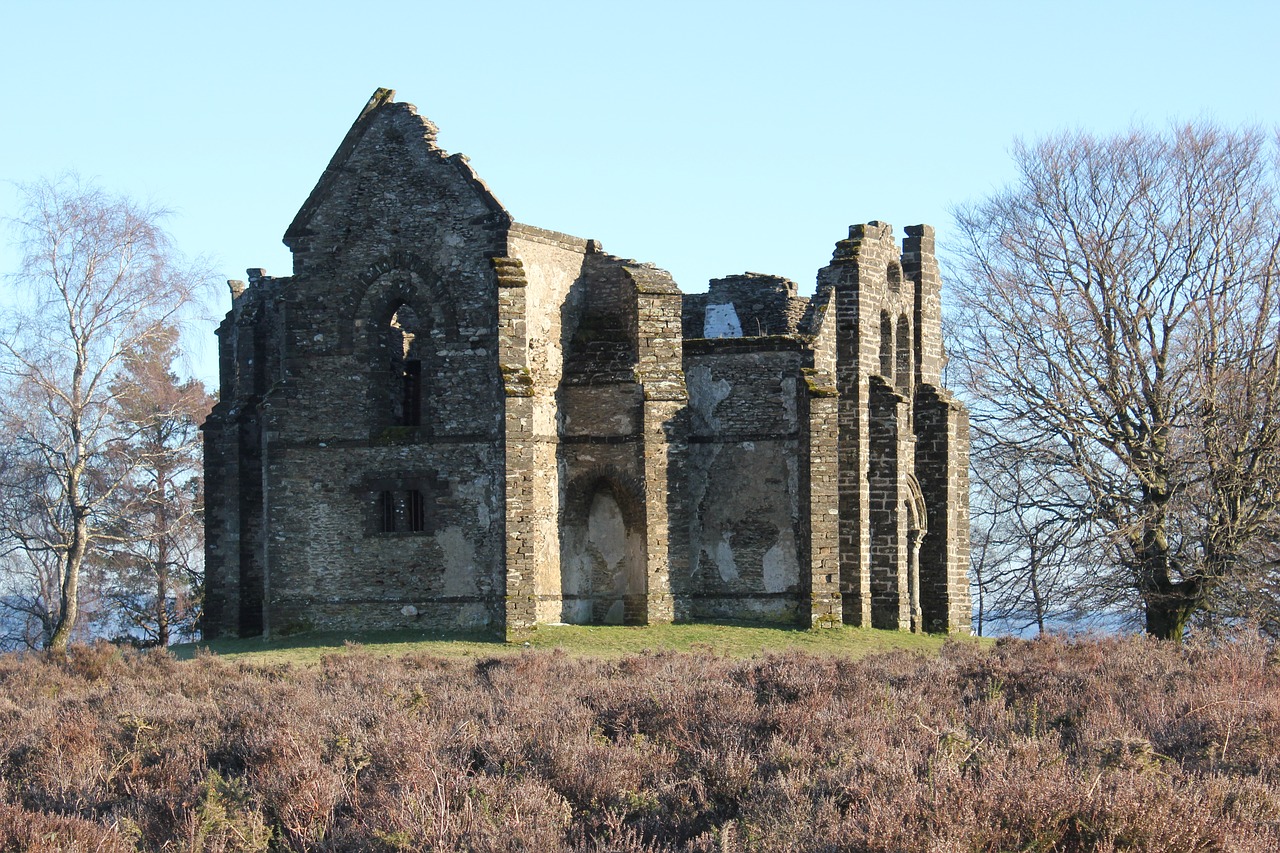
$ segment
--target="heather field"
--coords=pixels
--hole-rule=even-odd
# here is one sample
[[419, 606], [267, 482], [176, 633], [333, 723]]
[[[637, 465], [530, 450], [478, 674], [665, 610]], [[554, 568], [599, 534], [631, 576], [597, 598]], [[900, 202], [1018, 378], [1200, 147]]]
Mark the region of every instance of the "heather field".
[[502, 655], [382, 654], [355, 646], [331, 650], [312, 665], [271, 658], [122, 653], [108, 646], [77, 650], [70, 663], [0, 656], [0, 849], [11, 851], [493, 850], [1274, 851], [1280, 848], [1280, 683], [1273, 648], [1259, 640], [1197, 640], [1183, 647], [1137, 639], [944, 644], [940, 650], [878, 652], [864, 657], [794, 650], [730, 657], [707, 647], [691, 652], [666, 650], [609, 658], [533, 648]]

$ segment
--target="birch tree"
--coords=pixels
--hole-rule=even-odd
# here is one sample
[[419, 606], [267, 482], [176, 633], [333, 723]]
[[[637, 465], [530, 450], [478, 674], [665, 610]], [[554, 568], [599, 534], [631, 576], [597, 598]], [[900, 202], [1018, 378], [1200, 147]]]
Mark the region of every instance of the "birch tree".
[[13, 280], [15, 308], [8, 314], [0, 341], [0, 429], [9, 441], [14, 464], [7, 466], [4, 504], [10, 516], [0, 521], [5, 543], [51, 571], [47, 601], [48, 648], [64, 655], [78, 617], [81, 575], [89, 555], [102, 547], [109, 526], [106, 507], [129, 475], [120, 450], [137, 428], [117, 418], [118, 379], [126, 354], [144, 349], [171, 329], [190, 306], [202, 278], [183, 264], [160, 224], [165, 212], [70, 179], [22, 186], [23, 207], [13, 222], [22, 262]]

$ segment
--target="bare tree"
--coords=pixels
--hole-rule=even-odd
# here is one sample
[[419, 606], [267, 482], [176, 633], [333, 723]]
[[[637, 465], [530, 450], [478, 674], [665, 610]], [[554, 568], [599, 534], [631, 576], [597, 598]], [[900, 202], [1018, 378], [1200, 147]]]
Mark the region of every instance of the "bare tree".
[[18, 457], [7, 437], [0, 437], [5, 458], [0, 477], [4, 487], [0, 492], [0, 518], [4, 519], [4, 549], [0, 553], [0, 650], [44, 648], [54, 631], [54, 611], [50, 605], [58, 599], [57, 566], [52, 553], [39, 549], [23, 547], [24, 543], [48, 537], [45, 516], [32, 506], [31, 496], [45, 490], [48, 473]]
[[1096, 567], [1096, 549], [1088, 547], [1091, 540], [1090, 520], [1080, 496], [1056, 478], [1051, 462], [1032, 449], [987, 431], [982, 421], [974, 421], [971, 482], [972, 558], [979, 605], [979, 633], [993, 619], [1001, 629], [1021, 631], [1032, 628], [1043, 635], [1055, 618], [1073, 616], [1091, 602], [1090, 572]]
[[57, 600], [44, 601], [50, 626], [47, 647], [64, 654], [77, 621], [82, 570], [91, 551], [100, 547], [107, 527], [106, 508], [114, 493], [129, 476], [119, 449], [137, 428], [116, 418], [117, 380], [126, 356], [167, 333], [193, 301], [195, 287], [202, 279], [180, 264], [165, 232], [158, 226], [164, 212], [68, 179], [23, 186], [24, 206], [14, 222], [23, 260], [15, 279], [19, 304], [8, 318], [0, 342], [0, 429], [9, 439], [15, 463], [7, 469], [3, 487], [14, 512], [0, 526], [8, 544], [51, 572]]
[[1280, 458], [1280, 364], [1277, 360], [1277, 242], [1280, 238], [1273, 150], [1261, 133], [1189, 124], [1162, 135], [1137, 131], [1108, 139], [1075, 132], [1014, 149], [1018, 177], [1013, 186], [956, 214], [963, 235], [957, 371], [976, 412], [1005, 443], [1033, 451], [1081, 496], [1078, 507], [1106, 534], [1121, 585], [1140, 598], [1149, 634], [1180, 639], [1188, 620], [1208, 602], [1219, 584], [1236, 573], [1276, 522]]

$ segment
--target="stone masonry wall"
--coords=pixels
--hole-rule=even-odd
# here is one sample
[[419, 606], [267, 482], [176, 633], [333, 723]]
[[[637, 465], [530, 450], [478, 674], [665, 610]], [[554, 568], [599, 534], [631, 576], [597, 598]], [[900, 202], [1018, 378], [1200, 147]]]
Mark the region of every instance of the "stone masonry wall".
[[971, 613], [968, 584], [969, 550], [968, 465], [969, 435], [967, 414], [959, 403], [932, 386], [922, 386], [917, 392], [917, 421], [916, 470], [922, 490], [933, 498], [928, 504], [928, 529], [921, 546], [921, 599], [924, 629], [929, 630], [968, 631]]
[[517, 525], [529, 550], [531, 583], [528, 593], [537, 601], [534, 622], [562, 622], [561, 534], [560, 527], [562, 488], [559, 466], [559, 424], [563, 403], [560, 390], [564, 375], [564, 356], [581, 308], [582, 277], [587, 255], [597, 249], [592, 242], [516, 223], [509, 232], [507, 254], [520, 262], [525, 282], [523, 312], [525, 340], [520, 362], [528, 367], [530, 420], [527, 435], [507, 435], [507, 453], [525, 459], [524, 472], [528, 493]]
[[686, 467], [687, 439], [684, 417], [688, 401], [683, 362], [682, 308], [683, 296], [669, 274], [649, 265], [627, 265], [627, 272], [636, 293], [637, 361], [635, 376], [643, 388], [642, 441], [644, 491], [646, 498], [646, 571], [643, 621], [647, 624], [671, 622], [676, 615], [672, 578], [688, 576], [689, 544], [679, 523], [686, 513], [679, 473]]
[[710, 281], [707, 294], [690, 294], [683, 299], [683, 335], [687, 338], [755, 337], [798, 333], [809, 300], [798, 295], [796, 283], [782, 277], [749, 272]]
[[801, 518], [808, 521], [808, 540], [800, 555], [801, 567], [808, 565], [809, 623], [811, 627], [829, 627], [842, 624], [843, 612], [840, 590], [839, 468], [838, 446], [839, 424], [838, 393], [836, 387], [836, 328], [833, 290], [829, 288], [819, 292], [807, 306], [802, 328], [811, 335], [813, 366], [801, 369], [805, 389], [800, 398], [801, 435], [800, 458], [809, 462], [800, 466]]
[[[285, 236], [295, 258], [295, 276], [275, 281], [284, 330], [269, 348], [268, 361], [278, 363], [254, 409], [261, 421], [264, 614], [256, 624], [242, 582], [240, 619], [221, 622], [238, 633], [281, 633], [312, 628], [412, 626], [453, 629], [502, 624], [504, 591], [502, 410], [504, 397], [497, 362], [496, 293], [492, 263], [510, 220], [462, 160], [434, 147], [435, 128], [408, 105], [371, 102]], [[425, 385], [416, 423], [396, 422], [387, 409], [406, 381], [391, 373], [401, 341], [391, 322], [406, 306], [415, 317]], [[389, 503], [415, 502], [413, 529], [384, 531], [370, 517], [385, 492]], [[242, 555], [255, 514], [247, 504], [238, 508]], [[252, 470], [240, 472], [241, 503], [253, 501]], [[242, 351], [246, 328], [223, 344]], [[252, 281], [240, 300], [251, 299], [264, 283]], [[239, 365], [242, 377], [261, 368]]]
[[205, 426], [206, 593], [204, 622], [207, 631], [237, 633], [243, 624], [249, 632], [262, 633], [264, 621], [266, 539], [264, 525], [262, 400], [281, 372], [280, 355], [283, 330], [281, 282], [265, 277], [260, 269], [250, 270], [253, 291], [247, 293], [244, 281], [229, 282], [234, 307], [218, 329], [221, 396]]
[[689, 392], [689, 451], [683, 473], [688, 504], [690, 570], [687, 591], [691, 618], [762, 618], [781, 621], [807, 620], [811, 579], [801, 568], [801, 554], [809, 552], [809, 531], [803, 512], [809, 496], [801, 490], [807, 478], [807, 460], [800, 456], [808, 423], [800, 420], [808, 390], [801, 372], [808, 362], [802, 341], [789, 337], [685, 341], [685, 371]]
[[219, 329], [221, 395], [206, 425], [206, 636], [391, 628], [504, 631], [512, 638], [548, 622], [653, 624], [678, 619], [746, 619], [828, 626], [844, 623], [912, 630], [968, 630], [968, 420], [964, 408], [943, 390], [940, 287], [932, 228], [912, 225], [900, 250], [889, 225], [852, 225], [808, 300], [787, 279], [751, 272], [714, 280], [707, 294], [683, 295], [663, 269], [606, 254], [596, 242], [516, 223], [461, 156], [440, 150], [432, 123], [381, 89], [367, 103], [284, 236], [295, 263], [288, 278], [250, 269], [248, 283], [231, 282], [232, 310]]

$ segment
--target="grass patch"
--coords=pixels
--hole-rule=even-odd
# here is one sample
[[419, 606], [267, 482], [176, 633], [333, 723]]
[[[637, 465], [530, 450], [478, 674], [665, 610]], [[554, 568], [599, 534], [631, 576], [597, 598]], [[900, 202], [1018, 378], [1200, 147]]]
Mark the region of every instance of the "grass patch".
[[[170, 647], [172, 652], [181, 659], [193, 657], [199, 648], [227, 658], [248, 658], [267, 663], [311, 664], [325, 656], [357, 643], [364, 652], [389, 655], [422, 654], [449, 658], [510, 655], [528, 648], [558, 649], [579, 657], [614, 658], [651, 651], [699, 652], [735, 658], [747, 658], [761, 653], [794, 650], [852, 658], [896, 649], [936, 655], [948, 636], [850, 627], [810, 630], [795, 627], [724, 623], [698, 623], [648, 626], [590, 626], [562, 625], [540, 626], [521, 642], [509, 643], [485, 634], [429, 634], [411, 631], [354, 632], [315, 632], [266, 641], [259, 638], [218, 640]], [[976, 644], [990, 641], [963, 638]]]

